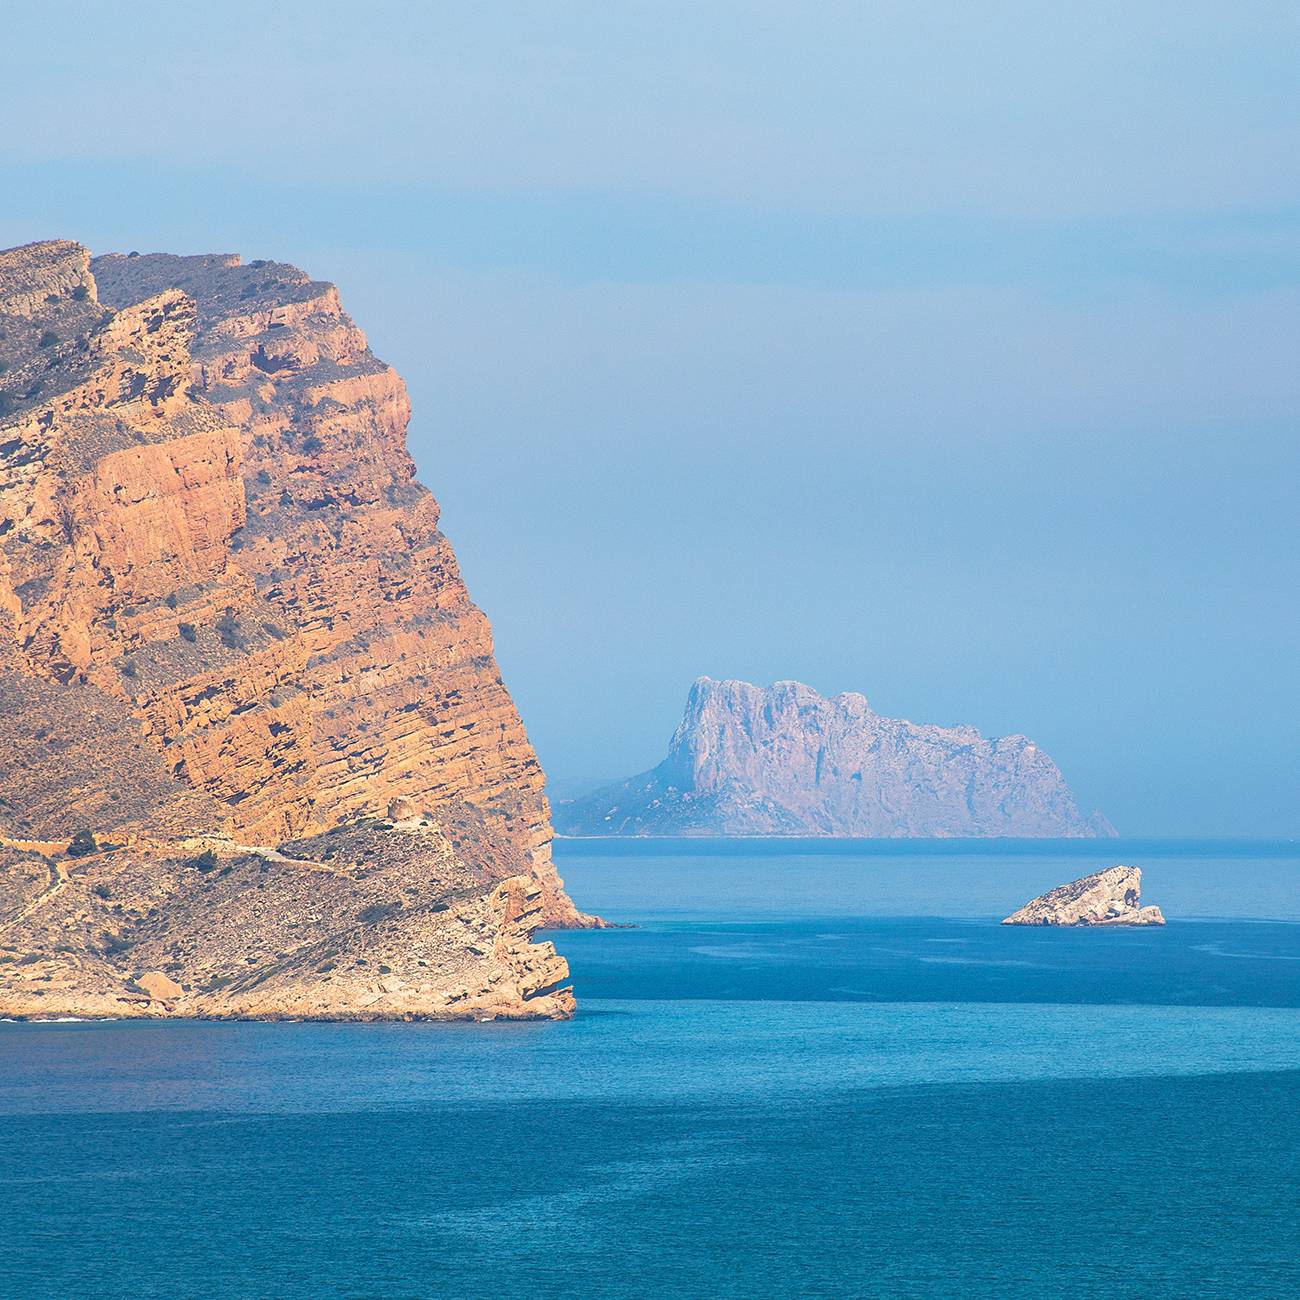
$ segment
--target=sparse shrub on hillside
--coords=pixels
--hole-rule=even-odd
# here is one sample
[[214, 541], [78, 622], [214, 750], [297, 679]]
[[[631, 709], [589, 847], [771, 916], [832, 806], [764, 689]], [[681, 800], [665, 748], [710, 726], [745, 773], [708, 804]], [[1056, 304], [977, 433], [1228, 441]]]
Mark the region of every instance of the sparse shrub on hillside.
[[214, 851], [209, 848], [190, 861], [190, 865], [201, 873], [205, 874], [215, 869], [218, 865], [218, 858]]
[[46, 348], [56, 344], [60, 341], [60, 337], [54, 330], [44, 330], [40, 336], [38, 342], [38, 348]]
[[165, 605], [170, 609], [175, 610], [179, 603], [177, 594], [173, 592], [167, 595], [164, 600]]
[[241, 649], [244, 645], [244, 640], [240, 633], [238, 620], [232, 608], [227, 608], [217, 621], [216, 629], [223, 645], [232, 649]]
[[82, 284], [75, 287], [72, 293], [73, 299], [79, 302], [86, 301], [89, 296], [89, 291], [86, 285]]
[[96, 897], [102, 900], [107, 900], [110, 896], [110, 890], [106, 884], [101, 883], [94, 886], [91, 892]]
[[358, 919], [364, 924], [373, 924], [391, 917], [401, 911], [401, 902], [392, 902], [390, 903], [377, 903], [371, 904], [361, 910]]
[[67, 850], [68, 855], [72, 857], [81, 857], [96, 853], [100, 850], [94, 835], [91, 830], [83, 828], [75, 832], [69, 843]]
[[178, 625], [179, 635], [188, 642], [193, 643], [197, 640], [197, 630], [193, 624], [183, 622]]

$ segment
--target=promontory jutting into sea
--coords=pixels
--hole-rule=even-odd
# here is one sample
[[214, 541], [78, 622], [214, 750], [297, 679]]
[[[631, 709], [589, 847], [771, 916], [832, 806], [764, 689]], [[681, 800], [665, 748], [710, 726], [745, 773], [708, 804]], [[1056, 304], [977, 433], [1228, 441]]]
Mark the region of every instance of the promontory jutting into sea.
[[227, 256], [112, 255], [94, 258], [78, 244], [52, 240], [0, 253], [4, 424], [0, 565], [0, 848], [9, 962], [0, 966], [2, 1016], [553, 1017], [572, 1013], [567, 967], [550, 942], [533, 942], [535, 927], [600, 924], [576, 910], [554, 872], [542, 773], [493, 659], [489, 627], [462, 583], [433, 498], [416, 480], [404, 439], [410, 407], [400, 377], [372, 354], [331, 286], [287, 265]]

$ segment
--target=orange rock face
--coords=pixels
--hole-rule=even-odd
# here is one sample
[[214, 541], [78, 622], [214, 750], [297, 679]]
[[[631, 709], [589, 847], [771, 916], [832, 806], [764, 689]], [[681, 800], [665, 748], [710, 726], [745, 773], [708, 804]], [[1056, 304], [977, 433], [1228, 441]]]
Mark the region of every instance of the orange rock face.
[[0, 760], [0, 839], [60, 841], [82, 826], [130, 846], [199, 838], [245, 846], [270, 845], [382, 816], [393, 801], [435, 825], [474, 822], [471, 869], [493, 887], [523, 869], [550, 925], [592, 924], [569, 901], [550, 861], [551, 828], [540, 767], [494, 661], [490, 627], [467, 593], [432, 497], [417, 481], [404, 441], [410, 406], [400, 377], [375, 358], [332, 287], [283, 264], [240, 265], [235, 257], [90, 257], [79, 245], [58, 241], [0, 253], [0, 720], [12, 720], [11, 752]]

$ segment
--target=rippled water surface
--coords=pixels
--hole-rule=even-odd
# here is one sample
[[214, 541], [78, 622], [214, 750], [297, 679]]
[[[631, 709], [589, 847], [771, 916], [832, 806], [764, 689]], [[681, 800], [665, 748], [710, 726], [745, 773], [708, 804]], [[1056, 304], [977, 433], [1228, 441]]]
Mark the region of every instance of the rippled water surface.
[[[0, 1294], [36, 1297], [404, 1297], [521, 1294], [544, 1296], [1292, 1296], [1300, 1286], [1300, 924], [1300, 858], [1290, 846], [988, 846], [560, 845], [561, 866], [579, 902], [641, 928], [556, 936], [572, 963], [583, 1012], [568, 1025], [0, 1024]], [[1163, 931], [1004, 930], [995, 920], [1034, 892], [1119, 859], [1144, 865], [1146, 894], [1172, 917]]]

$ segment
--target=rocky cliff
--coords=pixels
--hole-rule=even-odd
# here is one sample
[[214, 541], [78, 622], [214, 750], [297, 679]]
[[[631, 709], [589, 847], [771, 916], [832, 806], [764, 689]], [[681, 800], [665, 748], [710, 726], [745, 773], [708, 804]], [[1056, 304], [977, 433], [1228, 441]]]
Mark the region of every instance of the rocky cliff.
[[404, 442], [409, 410], [405, 387], [343, 311], [335, 288], [290, 266], [225, 256], [91, 256], [77, 244], [57, 240], [0, 253], [0, 919], [0, 1015], [97, 1010], [218, 1014], [567, 1014], [564, 962], [527, 938], [536, 924], [585, 925], [553, 870], [543, 776], [494, 660], [489, 624], [467, 595], [431, 494], [418, 483]]
[[798, 682], [779, 682], [765, 690], [742, 681], [697, 680], [664, 762], [650, 771], [556, 807], [556, 828], [570, 835], [800, 835], [886, 837], [1073, 837], [1115, 833], [1099, 814], [1083, 818], [1060, 772], [1049, 756], [1023, 735], [988, 740], [973, 728], [920, 725], [875, 714], [862, 694], [844, 693], [828, 699]]
[[1001, 923], [1006, 925], [1067, 926], [1134, 925], [1164, 925], [1165, 920], [1159, 906], [1141, 904], [1141, 871], [1138, 867], [1119, 865], [1060, 886], [1032, 900]]

